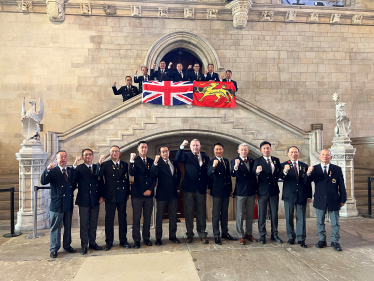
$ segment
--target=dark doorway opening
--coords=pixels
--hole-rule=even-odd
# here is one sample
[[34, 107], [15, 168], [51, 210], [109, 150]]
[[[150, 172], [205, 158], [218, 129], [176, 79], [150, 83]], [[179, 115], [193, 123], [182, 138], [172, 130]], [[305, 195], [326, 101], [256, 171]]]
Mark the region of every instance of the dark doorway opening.
[[173, 64], [171, 68], [174, 70], [175, 68], [176, 70], [176, 65], [181, 62], [183, 66], [183, 70], [187, 70], [189, 65], [192, 65], [192, 68], [195, 63], [199, 63], [200, 65], [200, 73], [202, 73], [203, 66], [201, 60], [192, 54], [182, 48], [180, 48], [167, 53], [162, 59], [163, 62], [164, 60], [167, 66], [168, 66], [171, 61]]

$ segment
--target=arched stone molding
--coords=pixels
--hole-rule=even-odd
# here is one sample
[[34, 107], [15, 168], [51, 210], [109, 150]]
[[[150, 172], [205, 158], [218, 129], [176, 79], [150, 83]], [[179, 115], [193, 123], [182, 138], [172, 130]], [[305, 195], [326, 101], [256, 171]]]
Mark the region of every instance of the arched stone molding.
[[222, 70], [223, 68], [220, 62], [218, 55], [210, 43], [204, 38], [196, 34], [190, 32], [182, 31], [176, 31], [168, 34], [158, 39], [150, 48], [145, 59], [144, 63], [147, 67], [151, 68], [154, 63], [158, 66], [162, 58], [168, 53], [173, 50], [178, 48], [182, 48], [187, 50], [194, 55], [199, 58], [202, 62], [205, 68], [209, 63], [213, 63], [215, 67], [215, 70]]

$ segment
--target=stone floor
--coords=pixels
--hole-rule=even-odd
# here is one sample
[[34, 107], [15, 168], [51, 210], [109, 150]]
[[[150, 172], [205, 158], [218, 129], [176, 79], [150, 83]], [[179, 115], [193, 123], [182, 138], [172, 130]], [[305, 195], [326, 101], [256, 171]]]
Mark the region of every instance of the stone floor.
[[[211, 224], [207, 223], [210, 240], [210, 244], [204, 245], [196, 238], [192, 244], [186, 244], [184, 237], [185, 228], [183, 223], [179, 223], [177, 237], [181, 239], [181, 244], [174, 244], [168, 240], [168, 226], [164, 223], [164, 232], [163, 245], [148, 247], [143, 244], [140, 249], [125, 249], [118, 246], [118, 235], [112, 249], [107, 252], [90, 250], [86, 256], [81, 256], [79, 252], [80, 248], [79, 231], [78, 227], [72, 230], [73, 236], [72, 246], [79, 251], [73, 254], [60, 251], [57, 259], [50, 259], [49, 254], [49, 230], [40, 230], [46, 235], [41, 238], [30, 240], [25, 238], [25, 233], [18, 237], [12, 238], [3, 238], [2, 235], [10, 231], [0, 230], [0, 280], [179, 280], [365, 280], [374, 280], [374, 219], [359, 218], [341, 218], [341, 244], [343, 248], [343, 252], [336, 252], [330, 247], [318, 249], [313, 246], [317, 241], [315, 221], [313, 218], [307, 220], [307, 243], [309, 248], [303, 249], [299, 245], [277, 244], [269, 239], [268, 244], [253, 243], [242, 246], [236, 241], [224, 241], [222, 246], [216, 245], [212, 240]], [[286, 242], [285, 220], [279, 220], [279, 236]], [[99, 245], [105, 245], [104, 228], [99, 226], [97, 241]], [[229, 225], [230, 234], [237, 237], [235, 230], [235, 222], [231, 221]], [[258, 238], [257, 226], [254, 222], [254, 236]], [[329, 222], [326, 231], [331, 234]], [[133, 243], [132, 238], [128, 241]]]

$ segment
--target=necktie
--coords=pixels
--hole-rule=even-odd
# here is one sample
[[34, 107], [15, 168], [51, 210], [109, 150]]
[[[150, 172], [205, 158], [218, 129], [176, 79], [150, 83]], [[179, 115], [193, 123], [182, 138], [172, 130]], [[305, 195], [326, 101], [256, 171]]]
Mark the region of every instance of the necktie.
[[267, 159], [267, 163], [273, 173], [272, 169], [272, 166], [270, 160], [271, 159]]
[[145, 75], [143, 80], [145, 81], [148, 81], [148, 77], [146, 76]]
[[326, 180], [328, 177], [327, 170], [327, 166], [324, 166], [324, 174]]
[[64, 169], [63, 167], [62, 171], [65, 181], [68, 182], [68, 177], [66, 171], [65, 167]]
[[298, 181], [298, 171], [297, 162], [295, 162], [297, 161], [293, 162], [293, 166], [295, 171], [296, 178]]
[[184, 73], [180, 72], [181, 78], [183, 78], [183, 74]]
[[168, 158], [167, 163], [169, 166], [171, 173], [172, 176], [173, 174], [174, 168], [172, 164]]
[[92, 166], [89, 166], [89, 168], [92, 175], [93, 173]]
[[145, 157], [143, 160], [145, 167], [147, 165]]
[[119, 168], [119, 164], [117, 162], [116, 164], [116, 168], [118, 169]]

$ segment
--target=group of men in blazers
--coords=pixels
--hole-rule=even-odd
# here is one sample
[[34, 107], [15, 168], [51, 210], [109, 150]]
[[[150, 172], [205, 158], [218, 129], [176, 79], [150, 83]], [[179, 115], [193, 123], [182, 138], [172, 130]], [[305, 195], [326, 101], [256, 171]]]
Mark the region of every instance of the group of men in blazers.
[[[56, 159], [57, 165], [52, 161], [41, 176], [41, 185], [51, 185], [50, 223], [50, 257], [56, 258], [61, 245], [61, 227], [64, 227], [63, 248], [70, 253], [76, 252], [71, 246], [71, 229], [74, 189], [78, 188], [76, 203], [79, 207], [80, 221], [81, 254], [86, 254], [88, 247], [95, 250], [103, 250], [96, 243], [96, 233], [100, 203], [105, 202], [105, 251], [112, 249], [114, 238], [114, 220], [116, 209], [118, 214], [120, 246], [131, 248], [127, 240], [127, 224], [126, 211], [127, 201], [131, 193], [133, 213], [133, 226], [132, 233], [135, 248], [141, 248], [141, 238], [146, 246], [152, 246], [150, 239], [150, 225], [154, 194], [157, 201], [156, 222], [156, 245], [162, 245], [162, 222], [166, 205], [169, 213], [169, 240], [175, 243], [181, 243], [176, 236], [177, 224], [178, 189], [181, 179], [181, 173], [177, 161], [184, 164], [185, 172], [181, 190], [184, 194], [184, 202], [187, 243], [192, 243], [194, 235], [194, 210], [196, 206], [196, 230], [203, 244], [209, 244], [206, 229], [206, 194], [211, 195], [213, 200], [212, 223], [215, 244], [222, 245], [220, 238], [238, 240], [228, 233], [228, 209], [230, 196], [236, 196], [236, 228], [240, 244], [245, 245], [246, 241], [257, 242], [252, 233], [253, 214], [256, 201], [258, 205], [258, 229], [261, 243], [266, 244], [266, 218], [269, 205], [271, 225], [270, 239], [279, 243], [283, 243], [278, 234], [279, 179], [284, 180], [282, 198], [285, 207], [288, 244], [294, 244], [296, 239], [301, 247], [306, 248], [306, 205], [312, 201], [311, 181], [315, 182], [315, 189], [313, 206], [316, 210], [319, 242], [314, 246], [321, 248], [327, 246], [325, 224], [325, 215], [328, 210], [331, 220], [331, 246], [338, 251], [342, 250], [340, 243], [339, 209], [345, 204], [347, 197], [341, 168], [330, 163], [332, 158], [330, 150], [322, 150], [319, 156], [321, 163], [311, 167], [299, 160], [299, 149], [292, 145], [288, 150], [289, 160], [281, 164], [278, 158], [271, 156], [271, 144], [265, 141], [260, 144], [261, 157], [254, 160], [249, 155], [249, 147], [245, 142], [238, 146], [238, 157], [230, 161], [223, 157], [224, 147], [220, 142], [213, 145], [214, 157], [211, 159], [200, 151], [201, 145], [199, 140], [193, 139], [190, 144], [190, 152], [183, 151], [189, 142], [184, 140], [177, 153], [175, 161], [169, 158], [170, 152], [167, 146], [161, 146], [155, 160], [147, 157], [148, 145], [144, 140], [138, 143], [138, 156], [132, 152], [130, 156], [130, 165], [120, 159], [121, 152], [119, 146], [112, 146], [110, 150], [110, 160], [104, 162], [106, 156], [101, 156], [98, 164], [92, 164], [93, 154], [92, 149], [83, 149], [81, 157], [76, 157], [72, 168], [67, 167], [67, 152], [62, 150], [57, 153]], [[134, 183], [130, 191], [129, 174], [134, 177]], [[140, 221], [143, 212], [142, 238], [140, 232]], [[235, 187], [233, 191], [231, 176], [236, 178]], [[294, 213], [296, 207], [296, 232], [294, 226]], [[246, 216], [246, 226], [243, 230], [244, 212]], [[84, 164], [77, 165], [83, 158]]]

